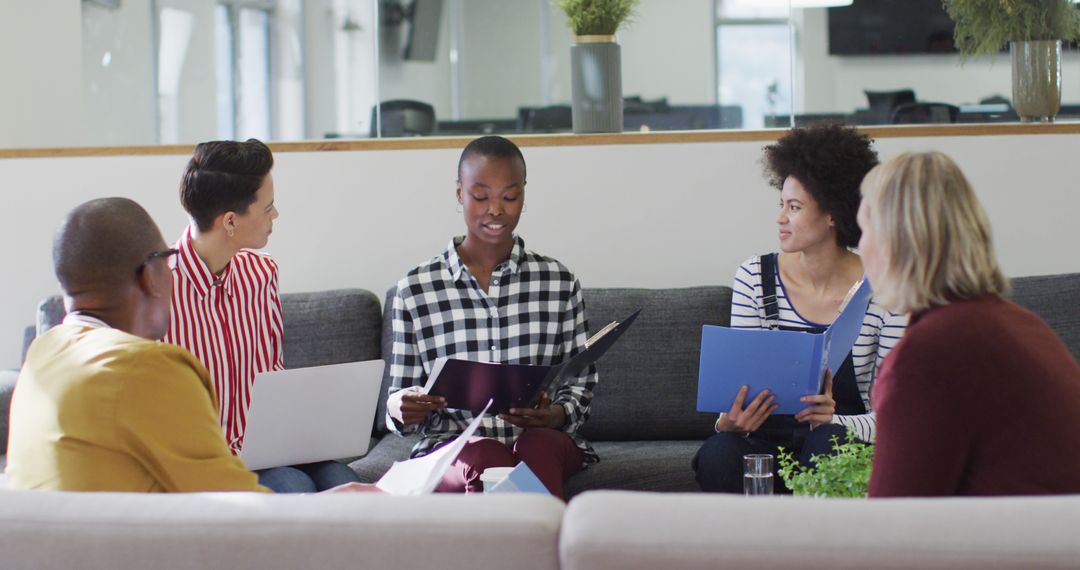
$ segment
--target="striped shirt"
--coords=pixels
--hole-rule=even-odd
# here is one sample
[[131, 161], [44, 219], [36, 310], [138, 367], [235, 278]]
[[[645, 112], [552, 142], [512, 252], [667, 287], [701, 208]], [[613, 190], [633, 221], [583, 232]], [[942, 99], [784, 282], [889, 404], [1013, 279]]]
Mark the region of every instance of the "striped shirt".
[[[882, 361], [904, 333], [908, 316], [893, 314], [871, 300], [864, 318], [860, 334], [852, 350], [852, 356], [857, 386], [868, 414], [846, 416], [834, 415], [832, 423], [840, 424], [854, 429], [859, 438], [865, 441], [873, 441], [876, 429], [876, 419], [871, 407], [870, 395], [875, 377]], [[760, 257], [755, 256], [742, 263], [734, 278], [730, 328], [747, 329], [768, 329], [763, 300]], [[776, 273], [776, 292], [780, 326], [795, 328], [824, 328], [829, 325], [811, 322], [801, 316], [788, 300], [779, 269]]]
[[174, 247], [180, 251], [172, 263], [173, 293], [169, 331], [162, 340], [188, 349], [208, 370], [214, 383], [221, 423], [226, 439], [234, 453], [239, 453], [242, 445], [252, 385], [258, 372], [283, 369], [282, 354], [283, 330], [278, 285], [278, 266], [268, 255], [242, 250], [235, 255], [219, 276], [215, 276], [194, 249], [189, 226]]
[[[437, 357], [501, 363], [555, 365], [581, 351], [587, 338], [587, 325], [581, 287], [575, 276], [558, 261], [524, 250], [524, 241], [517, 236], [509, 259], [493, 269], [488, 291], [484, 293], [455, 250], [463, 238], [454, 238], [442, 254], [412, 270], [398, 284], [392, 307], [393, 344], [390, 395], [404, 388], [424, 385]], [[549, 389], [552, 405], [563, 405], [568, 420], [564, 430], [583, 452], [585, 465], [599, 460], [589, 443], [576, 433], [588, 417], [594, 389], [599, 378], [593, 366], [577, 376]], [[448, 409], [432, 413], [419, 427], [423, 437], [411, 452], [413, 457], [424, 455], [440, 443], [460, 434], [474, 417], [468, 410]], [[475, 434], [511, 445], [523, 430], [493, 415], [485, 416]], [[414, 432], [418, 426], [404, 426], [388, 416], [387, 424], [398, 433]]]

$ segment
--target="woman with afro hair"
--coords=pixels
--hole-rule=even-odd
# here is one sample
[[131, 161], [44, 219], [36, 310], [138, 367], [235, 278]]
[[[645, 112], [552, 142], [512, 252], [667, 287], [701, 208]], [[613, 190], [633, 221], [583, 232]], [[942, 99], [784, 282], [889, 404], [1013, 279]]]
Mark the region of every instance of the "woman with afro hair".
[[[773, 329], [821, 332], [836, 318], [849, 291], [862, 280], [864, 272], [859, 256], [853, 252], [861, 236], [856, 216], [860, 202], [860, 181], [878, 162], [870, 137], [840, 124], [824, 124], [794, 129], [764, 149], [763, 161], [769, 184], [781, 192], [777, 220], [780, 251], [751, 257], [738, 268], [734, 279], [730, 327], [742, 329]], [[892, 314], [871, 300], [854, 348], [833, 378], [827, 377], [823, 394], [803, 397], [806, 408], [794, 415], [773, 414], [777, 407], [767, 390], [752, 395], [744, 386], [727, 412], [721, 413], [715, 423], [716, 433], [708, 438], [693, 460], [697, 481], [704, 491], [740, 493], [743, 487], [742, 455], [757, 453], [777, 454], [779, 447], [794, 454], [806, 466], [812, 455], [831, 453], [834, 440], [843, 442], [850, 427], [861, 441], [873, 441], [876, 420], [870, 406], [870, 392], [880, 363], [905, 330], [906, 317]]]

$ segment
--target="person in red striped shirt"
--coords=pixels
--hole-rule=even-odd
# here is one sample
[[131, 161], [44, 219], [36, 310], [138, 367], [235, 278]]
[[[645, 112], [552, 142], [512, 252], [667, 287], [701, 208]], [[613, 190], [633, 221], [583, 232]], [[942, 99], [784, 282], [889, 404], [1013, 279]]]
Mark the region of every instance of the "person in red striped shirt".
[[[171, 323], [164, 341], [186, 347], [207, 367], [213, 380], [226, 439], [234, 454], [241, 450], [252, 386], [256, 373], [283, 369], [282, 346], [283, 330], [278, 285], [278, 266], [268, 254], [252, 251], [266, 246], [278, 213], [274, 203], [273, 158], [270, 148], [256, 139], [245, 141], [212, 141], [197, 145], [181, 179], [180, 199], [191, 220], [174, 247], [179, 251], [172, 264], [173, 288]], [[260, 483], [278, 492], [313, 492], [360, 480], [348, 466], [332, 461], [257, 471]]]

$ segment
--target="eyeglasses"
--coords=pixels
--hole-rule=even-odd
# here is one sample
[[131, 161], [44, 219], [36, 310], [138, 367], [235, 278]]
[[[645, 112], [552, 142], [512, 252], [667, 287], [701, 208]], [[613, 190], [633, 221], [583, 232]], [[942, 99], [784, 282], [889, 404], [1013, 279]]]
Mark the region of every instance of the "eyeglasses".
[[179, 249], [166, 249], [159, 251], [154, 251], [148, 254], [142, 263], [136, 269], [136, 274], [140, 273], [142, 270], [148, 263], [157, 258], [163, 258], [167, 259], [170, 257], [179, 253]]

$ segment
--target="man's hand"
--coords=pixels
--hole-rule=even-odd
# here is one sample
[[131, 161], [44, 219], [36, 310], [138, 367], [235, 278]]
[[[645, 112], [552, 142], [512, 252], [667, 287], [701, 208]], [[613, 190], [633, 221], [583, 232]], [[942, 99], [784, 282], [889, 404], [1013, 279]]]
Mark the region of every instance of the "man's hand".
[[499, 414], [501, 419], [521, 428], [543, 428], [561, 429], [566, 425], [567, 419], [565, 411], [562, 405], [552, 405], [549, 397], [546, 391], [541, 393], [539, 401], [534, 408], [512, 408], [509, 414]]
[[775, 396], [769, 394], [768, 390], [762, 390], [744, 409], [743, 405], [749, 391], [749, 387], [744, 385], [739, 391], [729, 411], [721, 413], [715, 424], [716, 430], [720, 432], [739, 432], [747, 435], [757, 430], [772, 412], [780, 406], [774, 404]]

